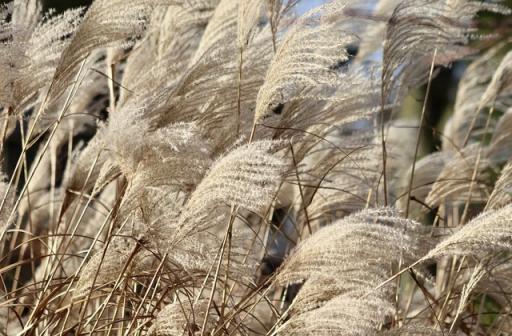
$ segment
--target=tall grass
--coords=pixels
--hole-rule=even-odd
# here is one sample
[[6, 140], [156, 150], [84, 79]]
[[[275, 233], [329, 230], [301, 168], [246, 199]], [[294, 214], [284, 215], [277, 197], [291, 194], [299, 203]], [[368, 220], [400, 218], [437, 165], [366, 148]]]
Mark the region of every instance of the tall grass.
[[[512, 335], [511, 308], [512, 186], [512, 55], [507, 30], [484, 35], [477, 25], [480, 14], [510, 15], [510, 9], [497, 3], [472, 0], [383, 0], [377, 1], [333, 0], [297, 16], [295, 0], [95, 0], [91, 6], [58, 14], [44, 13], [38, 0], [16, 0], [0, 8], [0, 106], [2, 110], [0, 144], [4, 169], [0, 189], [0, 334], [8, 335], [384, 335]], [[461, 59], [470, 62], [458, 87], [454, 111], [444, 130], [434, 130], [442, 136], [442, 146], [434, 153], [421, 157], [421, 132], [428, 123], [426, 111], [437, 70]], [[399, 116], [422, 85], [428, 89], [420, 101], [423, 108], [417, 127], [407, 128]], [[14, 138], [23, 144], [16, 156], [5, 148]]]

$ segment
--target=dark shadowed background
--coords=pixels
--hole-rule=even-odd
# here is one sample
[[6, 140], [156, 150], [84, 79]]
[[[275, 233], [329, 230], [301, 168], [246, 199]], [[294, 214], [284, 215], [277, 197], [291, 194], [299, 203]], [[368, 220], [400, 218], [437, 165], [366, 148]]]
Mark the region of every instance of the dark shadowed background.
[[76, 7], [89, 5], [92, 1], [93, 0], [44, 0], [43, 3], [44, 3], [46, 8], [54, 8], [58, 10], [59, 11], [72, 7]]
[[[46, 8], [44, 9], [53, 8], [60, 12], [66, 9], [76, 7], [89, 5], [92, 1], [93, 0], [44, 0], [42, 1], [45, 7]], [[11, 1], [12, 0], [0, 0], [0, 3], [7, 3]]]

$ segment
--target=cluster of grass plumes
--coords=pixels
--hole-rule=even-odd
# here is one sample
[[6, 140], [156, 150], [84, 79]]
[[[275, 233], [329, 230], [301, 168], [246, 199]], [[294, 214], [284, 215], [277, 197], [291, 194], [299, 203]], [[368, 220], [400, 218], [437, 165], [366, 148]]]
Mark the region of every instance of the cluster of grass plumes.
[[[509, 16], [510, 10], [498, 2], [470, 0], [332, 0], [299, 16], [295, 0], [95, 0], [90, 7], [59, 13], [43, 13], [39, 0], [16, 0], [0, 7], [0, 153], [4, 168], [0, 175], [0, 335], [320, 335], [512, 335], [512, 261], [512, 56], [506, 36], [481, 34], [477, 22], [482, 12]], [[436, 71], [462, 59], [469, 62], [458, 88], [454, 112], [442, 133], [442, 146], [434, 153], [420, 157], [421, 130], [426, 124], [425, 112]], [[427, 87], [419, 127], [405, 129], [399, 117], [407, 99], [421, 86]], [[12, 138], [22, 143], [19, 153], [4, 150]]]

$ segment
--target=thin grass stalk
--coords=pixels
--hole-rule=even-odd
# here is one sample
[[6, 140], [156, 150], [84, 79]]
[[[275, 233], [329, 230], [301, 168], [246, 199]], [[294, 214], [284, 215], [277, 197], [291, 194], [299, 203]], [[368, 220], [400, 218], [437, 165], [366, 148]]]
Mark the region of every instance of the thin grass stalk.
[[485, 140], [486, 134], [488, 131], [493, 113], [494, 111], [494, 107], [495, 103], [493, 103], [487, 117], [482, 141], [477, 145], [479, 146], [476, 160], [471, 179], [469, 191], [468, 195], [460, 222], [463, 226], [467, 219], [469, 208], [471, 202], [473, 190], [480, 164], [481, 157], [484, 144], [483, 143]]
[[407, 194], [406, 203], [405, 218], [409, 218], [410, 201], [413, 184], [414, 180], [414, 176], [421, 138], [421, 134], [423, 129], [427, 103], [431, 88], [432, 80], [437, 54], [437, 47], [434, 52], [430, 68], [425, 97], [423, 104], [421, 113], [419, 126], [417, 134], [411, 172]]

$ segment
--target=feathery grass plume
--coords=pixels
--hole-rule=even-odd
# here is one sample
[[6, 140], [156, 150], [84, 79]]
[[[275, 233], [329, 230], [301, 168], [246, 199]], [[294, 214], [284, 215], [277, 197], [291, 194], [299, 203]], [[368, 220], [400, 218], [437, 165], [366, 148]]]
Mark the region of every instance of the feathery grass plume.
[[[151, 192], [150, 187], [144, 190], [150, 190], [147, 194], [140, 190], [142, 181], [133, 181], [133, 188], [137, 189], [137, 192], [127, 191], [127, 195], [140, 197], [128, 200], [122, 203], [119, 210], [119, 216], [113, 224], [113, 232], [106, 236], [107, 241], [98, 245], [94, 248], [92, 257], [88, 260], [80, 274], [80, 278], [75, 287], [73, 295], [75, 297], [86, 295], [93, 285], [100, 290], [107, 284], [112, 285], [122, 273], [123, 269], [127, 276], [132, 272], [132, 274], [138, 274], [142, 272], [151, 272], [153, 269], [155, 258], [152, 252], [140, 245], [144, 243], [144, 230], [142, 230], [144, 218], [142, 213], [137, 211], [143, 206], [147, 206], [144, 210], [148, 211], [148, 216], [152, 216], [149, 212], [150, 207], [154, 207], [154, 204], [150, 204], [149, 199], [154, 195], [148, 195]], [[110, 200], [112, 203], [115, 199]]]
[[[212, 17], [210, 19], [194, 57], [191, 61], [191, 65], [195, 63], [209, 50], [216, 47], [222, 41], [227, 41], [230, 39], [235, 39], [236, 34], [238, 27], [237, 23], [238, 19], [238, 15], [239, 1], [235, 1], [221, 0], [216, 7]], [[234, 43], [231, 40], [228, 44]]]
[[[444, 133], [446, 137], [443, 140], [443, 150], [455, 150], [463, 147], [466, 137], [470, 135], [469, 140], [473, 141], [479, 137], [486, 122], [486, 116], [479, 112], [479, 106], [481, 107], [481, 99], [484, 93], [492, 79], [495, 70], [499, 64], [499, 53], [505, 48], [501, 43], [495, 47], [491, 48], [472, 62], [464, 72], [458, 86], [453, 115], [445, 126]], [[472, 123], [472, 130], [469, 129]]]
[[[159, 27], [155, 26], [158, 31], [158, 55], [162, 56], [170, 52], [176, 53], [182, 45], [189, 44], [190, 52], [194, 52], [196, 49], [203, 33], [207, 26], [220, 0], [194, 0], [184, 2], [177, 5], [171, 5], [164, 14]], [[183, 50], [180, 50], [184, 62], [189, 62], [192, 55], [188, 54], [183, 54]], [[188, 38], [189, 42], [182, 41], [180, 41]]]
[[[398, 254], [402, 251], [404, 258], [412, 260], [418, 255], [418, 249], [426, 248], [417, 245], [417, 234], [422, 226], [415, 221], [403, 219], [398, 211], [391, 208], [378, 208], [376, 209], [366, 209], [346, 217], [318, 231], [311, 237], [301, 243], [285, 263], [277, 278], [278, 283], [295, 283], [305, 280], [312, 276], [330, 276], [330, 274], [337, 274], [343, 278], [340, 283], [346, 282], [348, 286], [351, 282], [349, 272], [342, 272], [342, 270], [359, 270], [353, 267], [354, 263], [362, 263], [372, 267], [374, 263], [389, 263], [397, 258]], [[372, 241], [373, 237], [378, 237], [379, 245], [372, 245], [373, 249], [366, 249], [365, 241]], [[360, 261], [350, 257], [360, 252], [367, 257]], [[390, 251], [397, 251], [397, 255], [393, 254], [383, 254], [381, 250], [385, 246], [389, 246], [383, 250]], [[363, 268], [361, 272], [370, 271], [370, 268]], [[326, 259], [326, 254], [331, 256]], [[365, 288], [360, 288], [364, 293]], [[359, 239], [355, 239], [356, 235]]]
[[379, 0], [374, 8], [372, 14], [375, 18], [375, 22], [369, 22], [361, 38], [361, 42], [359, 48], [356, 58], [361, 61], [367, 58], [375, 52], [383, 47], [383, 42], [385, 38], [387, 26], [386, 22], [379, 21], [381, 20], [388, 20], [396, 7], [402, 0]]
[[[186, 298], [182, 301], [180, 301], [166, 305], [158, 314], [156, 318], [148, 332], [148, 335], [155, 336], [180, 336], [185, 334], [194, 335], [201, 333], [207, 334], [215, 325], [215, 315], [208, 313], [207, 317], [205, 313], [209, 304], [206, 300], [202, 300], [196, 303], [190, 301], [190, 300]], [[207, 318], [207, 322], [205, 330], [202, 329], [202, 323]]]
[[63, 51], [69, 43], [69, 36], [76, 30], [80, 20], [82, 9], [69, 10], [60, 15], [54, 16], [47, 15], [43, 17], [41, 13], [41, 7], [36, 0], [20, 1], [16, 0], [12, 3], [11, 22], [2, 24], [3, 33], [1, 32], [3, 42], [0, 48], [0, 71], [2, 75], [0, 82], [0, 104], [11, 109], [12, 113], [19, 114], [33, 105], [38, 97], [37, 94], [45, 91], [54, 75], [59, 60]]
[[512, 206], [510, 204], [496, 210], [487, 210], [472, 220], [458, 231], [441, 242], [426, 255], [423, 259], [437, 258], [444, 255], [469, 256], [473, 256], [477, 258], [492, 257], [504, 252], [508, 252], [512, 248], [512, 244], [510, 240], [512, 233], [510, 222], [512, 211]]
[[[169, 28], [169, 35], [183, 36], [173, 29], [175, 27], [165, 25], [164, 20], [167, 18], [166, 13], [181, 13], [175, 6], [169, 6], [167, 11], [154, 11], [150, 19], [144, 38], [137, 40], [131, 50], [127, 50], [125, 61], [121, 61], [110, 66], [122, 68], [120, 85], [119, 96], [116, 102], [116, 108], [114, 112], [120, 109], [132, 99], [136, 99], [140, 96], [144, 97], [153, 93], [155, 89], [165, 83], [163, 79], [165, 73], [172, 73], [167, 67], [166, 58], [158, 53], [169, 51], [160, 49], [161, 33], [160, 29]], [[183, 61], [174, 58], [178, 64], [178, 68]], [[154, 59], [154, 62], [147, 62], [148, 58]], [[175, 70], [175, 68], [169, 65], [169, 68]], [[158, 63], [158, 67], [154, 66]]]
[[41, 18], [41, 9], [38, 1], [31, 1], [24, 4], [22, 1], [14, 1], [7, 4], [2, 4], [0, 8], [0, 35], [2, 43], [0, 50], [0, 69], [3, 75], [0, 84], [2, 89], [0, 92], [0, 104], [5, 107], [13, 108], [17, 105], [16, 96], [16, 90], [17, 86], [15, 83], [19, 74], [21, 66], [20, 62], [23, 62], [23, 56], [30, 36]]
[[378, 333], [379, 336], [442, 336], [443, 332], [435, 329], [430, 326], [419, 323], [418, 324], [404, 325], [404, 326], [392, 328], [391, 330], [385, 330]]
[[109, 245], [105, 247], [106, 251], [101, 250], [96, 252], [90, 259], [80, 273], [80, 277], [75, 287], [73, 294], [74, 298], [82, 297], [88, 295], [89, 291], [100, 290], [105, 290], [107, 286], [113, 286], [120, 277], [128, 281], [129, 274], [139, 274], [142, 272], [151, 272], [152, 268], [151, 265], [154, 260], [154, 256], [148, 251], [140, 251], [136, 250], [136, 243], [132, 241], [120, 238], [112, 240]]
[[467, 304], [471, 294], [475, 289], [480, 281], [485, 276], [487, 272], [482, 262], [479, 262], [474, 268], [466, 284], [463, 285], [458, 307], [455, 314], [454, 320], [452, 323], [452, 329], [459, 317], [464, 310]]
[[284, 1], [280, 0], [266, 0], [266, 4], [268, 15], [269, 22], [272, 35], [272, 40], [274, 51], [277, 49], [277, 35], [280, 25], [281, 21], [291, 9], [295, 7], [299, 0], [288, 0]]
[[[510, 295], [511, 291], [510, 284], [510, 280], [512, 267], [508, 256], [506, 259], [498, 258], [494, 261], [485, 264], [486, 274], [479, 282], [475, 290], [476, 302], [480, 301], [480, 305], [483, 301], [487, 306], [479, 308], [479, 320], [487, 314], [494, 314], [492, 324], [486, 324], [481, 327], [486, 334], [491, 335], [498, 335], [501, 333], [509, 333], [511, 329], [510, 315], [502, 311], [510, 306]], [[486, 302], [481, 300], [482, 296], [488, 298]]]
[[[186, 71], [197, 49], [207, 25], [215, 10], [218, 0], [197, 0], [169, 6], [166, 12], [154, 11], [145, 38], [137, 43], [127, 59], [123, 74], [122, 87], [130, 89], [123, 89], [120, 93], [119, 106], [124, 105], [127, 99], [134, 95], [139, 97], [150, 96], [154, 93], [154, 88], [176, 84]], [[153, 58], [156, 62], [147, 62], [147, 58]]]
[[[238, 334], [239, 329], [245, 329], [246, 322], [239, 319], [238, 314], [247, 310], [243, 305], [248, 296], [256, 292], [255, 285], [256, 264], [252, 258], [248, 257], [250, 244], [242, 242], [250, 240], [247, 234], [239, 236], [234, 232], [226, 252], [227, 256], [219, 260], [219, 251], [223, 246], [215, 235], [209, 235], [195, 234], [197, 246], [202, 249], [190, 249], [191, 245], [186, 246], [187, 250], [173, 249], [169, 255], [169, 268], [174, 275], [180, 275], [180, 267], [184, 267], [187, 272], [176, 278], [176, 289], [175, 296], [180, 297], [177, 302], [163, 308], [156, 318], [152, 320], [153, 325], [150, 331], [159, 335], [168, 333], [173, 335], [180, 330], [187, 329], [183, 320], [189, 318], [188, 313], [195, 314], [197, 320], [187, 326], [197, 325], [196, 332], [212, 333], [217, 329], [226, 332]], [[223, 325], [224, 319], [230, 315], [233, 320], [227, 326]], [[195, 303], [189, 302], [192, 293], [196, 297]], [[212, 267], [218, 267], [214, 274], [210, 274]], [[204, 255], [193, 255], [199, 251]], [[182, 297], [182, 292], [186, 293], [187, 297]], [[189, 305], [189, 309], [183, 307]], [[174, 315], [179, 313], [180, 317]]]
[[[161, 182], [164, 175], [169, 174], [171, 169], [175, 169], [173, 173], [183, 172], [182, 177], [176, 176], [176, 181], [171, 182], [190, 186], [196, 184], [180, 180], [194, 179], [188, 173], [186, 169], [177, 169], [176, 163], [170, 166], [168, 160], [172, 160], [172, 151], [182, 150], [181, 158], [192, 162], [192, 157], [187, 159], [184, 150], [188, 150], [189, 154], [195, 150], [194, 157], [205, 156], [209, 146], [205, 143], [196, 142], [197, 146], [193, 146], [187, 149], [185, 136], [191, 137], [198, 132], [192, 129], [186, 130], [188, 126], [184, 125], [180, 132], [180, 124], [169, 125], [172, 119], [165, 121], [155, 119], [159, 112], [164, 112], [169, 116], [173, 115], [169, 110], [170, 106], [166, 103], [169, 99], [164, 96], [169, 96], [168, 88], [173, 92], [175, 83], [166, 84], [167, 78], [172, 72], [157, 70], [163, 65], [159, 62], [151, 71], [150, 76], [143, 76], [136, 88], [141, 88], [137, 95], [117, 106], [117, 112], [112, 114], [106, 130], [100, 132], [104, 142], [109, 143], [108, 149], [115, 153], [124, 173], [128, 175], [134, 175], [138, 169], [142, 169], [139, 165], [151, 166], [151, 162], [158, 165], [152, 168], [153, 173], [162, 172], [159, 176], [153, 177]], [[132, 135], [134, 131], [143, 134], [147, 141], [142, 147], [138, 142]], [[163, 90], [156, 93], [141, 94], [151, 89], [155, 85]], [[131, 59], [138, 59], [146, 54], [133, 54], [128, 58], [129, 65]], [[188, 8], [194, 4], [189, 4], [185, 7], [175, 6], [191, 12], [201, 9]], [[159, 47], [166, 48], [160, 40], [153, 48], [156, 54]], [[130, 85], [130, 79], [124, 78], [123, 85]], [[171, 50], [162, 52], [170, 54], [169, 62], [173, 60]], [[176, 140], [180, 144], [165, 145]], [[193, 166], [199, 168], [198, 161]], [[179, 113], [184, 113], [184, 109], [180, 109]], [[194, 102], [194, 98], [186, 101]], [[134, 148], [141, 149], [133, 152]], [[171, 139], [164, 139], [170, 135]], [[189, 140], [188, 145], [193, 144]], [[152, 34], [153, 30], [147, 33]]]
[[[212, 142], [216, 154], [222, 153], [224, 147], [232, 144], [239, 135], [236, 131], [238, 127], [237, 108], [238, 88], [237, 81], [239, 68], [237, 58], [233, 57], [237, 49], [236, 40], [238, 9], [233, 2], [227, 1], [219, 4], [204, 34], [195, 56], [191, 61], [188, 69], [179, 77], [178, 81], [169, 83], [147, 96], [140, 97], [139, 102], [132, 104], [137, 107], [144, 106], [147, 118], [151, 120], [152, 127], [161, 127], [170, 123], [195, 121], [205, 131], [206, 135]], [[249, 119], [251, 105], [255, 98], [270, 56], [271, 42], [264, 34], [258, 34], [257, 40], [249, 46], [250, 50], [243, 66], [243, 72], [247, 75], [243, 82], [239, 98], [245, 119]], [[211, 43], [210, 33], [220, 27], [224, 27], [222, 32], [215, 36], [216, 43]], [[249, 129], [246, 133], [250, 132], [250, 126], [243, 126]]]
[[260, 18], [261, 14], [264, 4], [264, 0], [240, 0], [238, 7], [238, 45], [240, 50], [244, 50], [249, 43]]
[[[33, 117], [28, 120], [27, 125], [29, 129], [33, 127], [35, 132], [41, 133], [47, 131], [59, 118], [59, 114], [62, 113], [61, 119], [59, 123], [59, 128], [55, 131], [59, 132], [63, 129], [75, 128], [76, 134], [88, 132], [93, 135], [97, 124], [98, 120], [103, 120], [106, 115], [108, 103], [108, 85], [107, 80], [101, 69], [105, 67], [106, 52], [102, 51], [94, 51], [83, 66], [90, 71], [83, 71], [76, 81], [81, 84], [76, 88], [71, 101], [66, 101], [65, 96], [58, 99], [47, 105], [45, 113], [37, 118]], [[40, 94], [38, 103], [42, 103], [43, 96]]]
[[283, 144], [278, 141], [258, 141], [240, 147], [229, 152], [214, 163], [204, 178], [191, 195], [186, 204], [180, 217], [180, 230], [175, 237], [178, 241], [193, 232], [201, 231], [214, 224], [207, 218], [215, 218], [223, 208], [228, 208], [232, 206], [239, 207], [264, 217], [276, 195], [280, 182], [284, 179], [284, 175], [289, 168], [287, 162], [277, 154], [272, 154]]
[[337, 70], [331, 70], [336, 78], [330, 91], [323, 87], [306, 89], [297, 97], [278, 106], [277, 110], [278, 114], [268, 120], [263, 119], [261, 123], [263, 127], [268, 126], [270, 130], [258, 132], [264, 134], [270, 132], [273, 137], [286, 138], [296, 134], [302, 130], [306, 131], [312, 127], [317, 126], [324, 129], [326, 125], [337, 125], [341, 127], [352, 123], [361, 122], [363, 128], [368, 128], [366, 124], [375, 119], [379, 111], [380, 89], [378, 84], [374, 79], [374, 73], [379, 70], [375, 68], [365, 69], [359, 65], [349, 66], [345, 73], [336, 73]]
[[58, 64], [49, 94], [49, 102], [61, 95], [75, 77], [81, 63], [88, 57], [90, 53], [99, 48], [123, 46], [127, 41], [140, 35], [146, 27], [147, 21], [155, 7], [179, 3], [179, 0], [146, 0], [142, 1], [134, 0], [127, 1], [123, 0], [96, 0], [89, 8], [82, 22], [73, 37], [70, 43], [63, 52]]
[[72, 159], [70, 168], [66, 170], [63, 179], [63, 185], [67, 191], [74, 192], [90, 192], [96, 183], [96, 179], [100, 172], [103, 166], [108, 160], [108, 155], [105, 151], [104, 136], [105, 132], [100, 129], [93, 139], [79, 153], [75, 152], [75, 157]]
[[282, 335], [327, 335], [338, 334], [354, 336], [359, 335], [373, 335], [378, 331], [381, 324], [385, 322], [386, 316], [390, 316], [393, 312], [393, 304], [376, 296], [369, 300], [365, 300], [349, 295], [340, 295], [329, 300], [320, 308], [290, 318], [282, 327], [277, 330], [277, 334]]
[[436, 180], [425, 201], [432, 208], [444, 203], [449, 203], [466, 202], [473, 183], [472, 198], [472, 202], [486, 202], [489, 192], [487, 184], [489, 178], [488, 173], [489, 162], [485, 157], [485, 150], [483, 156], [479, 161], [478, 168], [478, 177], [476, 181], [472, 181], [474, 171], [478, 158], [478, 144], [474, 144], [467, 147], [446, 163]]
[[510, 98], [511, 94], [510, 91], [512, 88], [512, 52], [508, 52], [502, 59], [498, 67], [494, 73], [492, 79], [482, 97], [481, 98], [479, 109], [486, 105], [491, 104], [495, 104], [497, 99], [501, 94], [505, 94]]
[[[88, 195], [94, 191], [95, 197], [101, 190], [97, 188], [113, 180], [120, 175], [119, 165], [110, 157], [106, 149], [107, 138], [105, 128], [100, 126], [95, 135], [81, 151], [75, 150], [72, 154], [69, 164], [64, 173], [62, 179], [62, 187], [64, 194], [61, 204], [59, 216], [63, 216], [69, 208], [78, 195]], [[102, 181], [97, 181], [100, 176]]]
[[308, 212], [299, 210], [298, 222], [314, 227], [325, 224], [366, 207], [369, 202], [374, 203], [378, 198], [376, 187], [380, 176], [381, 154], [380, 149], [376, 144], [375, 133], [371, 131], [358, 130], [358, 123], [352, 124], [346, 124], [344, 128], [336, 128], [335, 136], [326, 138], [334, 145], [322, 150], [320, 146], [311, 149], [301, 162], [303, 167], [298, 168], [303, 191], [304, 200], [300, 199], [300, 192], [296, 197], [303, 208], [305, 205]]
[[512, 265], [509, 258], [498, 258], [489, 262], [484, 265], [486, 272], [485, 276], [480, 281], [477, 285], [475, 292], [484, 294], [490, 297], [501, 307], [507, 307], [510, 303], [510, 295], [511, 291], [510, 278], [512, 275]]
[[[109, 138], [111, 143], [108, 147], [109, 152], [116, 153], [112, 157], [112, 162], [107, 162], [103, 167], [105, 175], [100, 174], [96, 182], [98, 186], [110, 182], [113, 173], [120, 172], [127, 178], [128, 186], [119, 209], [115, 223], [115, 227], [124, 227], [120, 234], [129, 236], [133, 235], [145, 241], [147, 245], [164, 255], [170, 248], [168, 243], [176, 233], [179, 209], [193, 189], [201, 180], [211, 163], [208, 142], [203, 141], [200, 130], [193, 124], [177, 124], [148, 133], [143, 121], [135, 125], [133, 120], [111, 120], [109, 127]], [[169, 259], [174, 260], [184, 259], [190, 261], [188, 266], [184, 260], [175, 263], [193, 269], [192, 260], [196, 259], [203, 265], [214, 256], [216, 249], [208, 244], [212, 237], [203, 237], [204, 243], [195, 244], [200, 248], [173, 252]], [[142, 143], [132, 136], [133, 132], [143, 132], [146, 141]], [[211, 257], [204, 257], [209, 252]], [[190, 257], [186, 258], [188, 252]]]
[[[411, 195], [417, 202], [410, 203], [411, 213], [419, 214], [427, 210], [424, 205], [428, 196], [429, 196], [436, 181], [440, 180], [439, 176], [443, 171], [446, 163], [450, 161], [451, 156], [446, 152], [435, 152], [424, 157], [417, 161], [414, 174], [414, 180], [411, 189]], [[399, 207], [405, 210], [406, 204], [405, 198], [409, 187], [410, 180], [411, 168], [409, 170], [402, 180], [402, 185], [397, 195], [399, 199]]]
[[237, 132], [238, 134], [241, 122], [241, 101], [242, 89], [244, 56], [245, 50], [254, 36], [258, 22], [261, 18], [264, 2], [263, 0], [240, 0], [238, 7], [238, 16], [237, 25], [238, 29], [237, 34], [238, 50], [239, 54], [238, 67], [239, 65], [238, 74], [238, 82], [237, 109], [237, 122], [236, 124]]
[[[184, 269], [206, 271], [213, 263], [221, 241], [216, 235], [220, 232], [224, 233], [229, 220], [225, 217], [231, 204], [244, 207], [263, 216], [273, 199], [287, 162], [268, 152], [274, 150], [278, 143], [256, 142], [232, 151], [212, 165], [208, 173], [201, 181], [200, 176], [206, 172], [206, 166], [212, 163], [201, 158], [205, 151], [204, 144], [199, 142], [197, 147], [186, 139], [181, 139], [181, 143], [177, 141], [171, 144], [176, 150], [168, 150], [168, 154], [161, 157], [156, 156], [157, 160], [162, 160], [163, 164], [146, 164], [154, 159], [141, 159], [138, 169], [128, 177], [130, 183], [119, 212], [117, 222], [134, 221], [129, 217], [135, 214], [140, 223], [132, 228], [124, 228], [127, 234], [135, 234], [139, 239], [143, 239], [162, 254], [169, 252], [169, 259]], [[252, 247], [256, 249], [259, 244], [249, 247], [241, 243], [253, 234], [235, 226], [232, 233], [231, 244], [231, 261], [233, 270], [238, 255], [243, 256], [246, 252], [246, 266], [251, 266], [252, 260], [248, 258]], [[184, 125], [177, 125], [175, 135], [168, 131], [165, 141], [180, 139]], [[193, 185], [197, 185], [196, 189], [190, 194]], [[242, 251], [236, 246], [245, 246]], [[199, 175], [190, 172], [197, 170]], [[185, 242], [179, 240], [186, 237]]]
[[510, 155], [510, 149], [512, 145], [512, 138], [510, 135], [510, 131], [512, 128], [512, 108], [509, 108], [499, 119], [496, 125], [491, 138], [487, 154], [491, 162], [495, 165], [501, 165], [509, 159]]
[[[198, 121], [206, 131], [209, 137], [214, 139], [219, 152], [223, 148], [228, 147], [238, 139], [250, 137], [253, 123], [254, 106], [256, 101], [259, 89], [263, 83], [272, 55], [272, 44], [270, 40], [270, 32], [264, 27], [256, 32], [251, 42], [245, 49], [241, 70], [237, 61], [232, 61], [229, 48], [220, 56], [230, 61], [223, 67], [229, 76], [218, 83], [219, 95], [205, 102], [201, 109]], [[241, 79], [239, 78], [240, 70], [243, 75]], [[219, 137], [219, 134], [224, 134], [224, 137]]]
[[273, 39], [273, 40], [275, 44], [276, 38], [276, 34], [278, 29], [281, 10], [283, 4], [281, 0], [266, 0], [266, 6]]
[[[223, 245], [223, 239], [219, 232], [226, 230], [219, 227], [211, 227], [207, 230], [192, 229], [186, 238], [177, 243], [172, 241], [177, 234], [179, 215], [178, 211], [184, 201], [176, 194], [175, 187], [160, 185], [151, 186], [152, 182], [143, 176], [136, 175], [125, 195], [126, 200], [119, 211], [121, 216], [120, 220], [127, 223], [120, 233], [120, 236], [130, 235], [138, 238], [139, 241], [144, 242], [144, 247], [158, 255], [166, 255], [164, 266], [172, 275], [171, 279], [166, 279], [174, 288], [189, 291], [194, 291], [205, 286], [207, 291], [214, 290], [216, 294], [212, 297], [215, 307], [222, 306], [227, 309], [224, 305], [226, 293], [222, 294], [222, 288], [231, 288], [227, 295], [229, 306], [237, 300], [241, 290], [247, 287], [254, 288], [257, 261], [253, 256], [259, 255], [259, 243], [250, 243], [253, 232], [248, 228], [244, 230], [246, 223], [234, 223], [229, 240], [229, 256], [217, 261], [219, 252]], [[216, 277], [219, 283], [216, 290], [209, 273], [214, 265], [217, 265]], [[137, 268], [138, 272], [152, 273], [147, 267], [137, 267], [137, 255], [133, 261], [133, 266]], [[210, 216], [208, 219], [210, 227], [214, 225], [217, 219]], [[104, 262], [111, 264], [110, 259], [106, 254]], [[156, 325], [163, 325], [161, 321], [157, 317]], [[224, 218], [223, 224], [228, 224], [228, 219]], [[96, 265], [91, 265], [92, 270]]]
[[[259, 89], [263, 83], [265, 74], [272, 55], [272, 44], [270, 40], [270, 33], [266, 28], [256, 29], [250, 44], [245, 47], [243, 60], [242, 64], [236, 55], [239, 51], [237, 45], [234, 41], [224, 42], [224, 49], [212, 48], [208, 49], [193, 67], [189, 77], [183, 88], [183, 92], [187, 92], [192, 97], [196, 97], [191, 105], [188, 101], [184, 107], [187, 111], [195, 112], [195, 118], [215, 144], [216, 152], [222, 152], [222, 148], [230, 146], [240, 137], [249, 137], [251, 131], [254, 107]], [[225, 31], [226, 34], [236, 34], [236, 26], [231, 26], [232, 32]], [[204, 94], [212, 90], [212, 86], [216, 88], [211, 95]], [[241, 79], [239, 73], [243, 74]]]
[[502, 168], [500, 176], [496, 182], [493, 190], [488, 200], [486, 207], [487, 209], [494, 210], [501, 208], [511, 203], [512, 203], [512, 162], [509, 162]]
[[[455, 60], [474, 52], [466, 46], [470, 39], [470, 35], [477, 32], [472, 22], [474, 16], [480, 11], [486, 10], [506, 14], [510, 13], [507, 9], [496, 4], [477, 1], [423, 0], [404, 0], [396, 7], [389, 21], [384, 46], [382, 81], [383, 98], [390, 99], [391, 92], [398, 86], [406, 88], [420, 84], [427, 79], [428, 70], [432, 62], [438, 65], [448, 65]], [[434, 60], [434, 54], [437, 49], [437, 55]]]
[[[481, 97], [478, 106], [477, 114], [484, 109], [485, 106], [490, 106], [489, 111], [485, 117], [487, 126], [490, 122], [486, 120], [493, 118], [491, 117], [495, 109], [499, 109], [500, 110], [510, 108], [512, 105], [512, 96], [511, 92], [512, 86], [512, 52], [508, 52], [502, 59], [500, 64], [494, 73], [491, 80], [482, 96]], [[499, 150], [500, 145], [496, 143], [496, 139], [491, 139], [491, 150]], [[500, 164], [500, 157], [494, 153], [488, 154], [493, 158], [495, 164]], [[502, 118], [503, 122], [498, 126], [507, 127], [507, 114]], [[474, 121], [472, 119], [467, 136], [471, 133]], [[500, 141], [506, 141], [507, 138], [502, 135]], [[496, 132], [503, 132], [497, 126]], [[501, 162], [506, 161], [506, 158], [501, 158]], [[478, 118], [478, 114], [472, 118]], [[494, 133], [492, 138], [495, 138]]]
[[[148, 183], [151, 179], [160, 184], [171, 184], [179, 187], [184, 191], [189, 191], [198, 184], [211, 162], [210, 157], [211, 153], [209, 143], [202, 137], [202, 130], [193, 123], [179, 123], [151, 131], [145, 120], [137, 116], [130, 118], [127, 114], [117, 113], [112, 116], [108, 126], [108, 150], [112, 151], [115, 162], [120, 168], [126, 178], [130, 181], [139, 171], [147, 176]], [[145, 142], [140, 142], [138, 137], [133, 137], [137, 133], [144, 137]]]
[[276, 123], [294, 112], [292, 107], [286, 108], [283, 104], [309, 100], [320, 102], [329, 100], [330, 94], [342, 80], [332, 67], [348, 61], [349, 57], [346, 47], [357, 40], [355, 36], [335, 18], [344, 16], [344, 12], [348, 5], [344, 2], [333, 2], [312, 10], [297, 20], [285, 35], [278, 48], [266, 76], [265, 81], [258, 94], [254, 119], [254, 123], [274, 124], [270, 120]]
[[[195, 244], [190, 244], [182, 248], [181, 247], [170, 246], [169, 242], [175, 234], [177, 229], [177, 220], [180, 208], [185, 201], [187, 193], [180, 191], [180, 187], [170, 183], [166, 184], [166, 180], [155, 180], [140, 170], [136, 175], [130, 177], [129, 183], [118, 211], [118, 214], [113, 224], [120, 237], [135, 237], [138, 241], [143, 242], [145, 248], [160, 256], [168, 253], [169, 266], [176, 273], [177, 279], [184, 272], [205, 272], [212, 263], [217, 250], [212, 241], [213, 237], [196, 237]], [[122, 240], [117, 240], [119, 246], [127, 245], [134, 246], [133, 242], [123, 243]]]
[[[238, 57], [234, 57], [239, 51], [235, 40], [237, 29], [236, 25], [230, 24], [230, 30], [224, 31], [224, 48], [219, 49], [217, 45], [213, 45], [200, 56], [183, 82], [174, 104], [178, 106], [186, 104], [179, 110], [182, 116], [191, 115], [202, 127], [214, 142], [217, 153], [222, 153], [222, 148], [230, 146], [240, 137], [249, 137], [252, 129], [254, 107], [258, 91], [262, 84], [272, 55], [272, 44], [270, 40], [270, 32], [263, 28], [257, 30], [251, 42], [246, 48], [242, 64], [240, 64]], [[227, 16], [226, 20], [230, 21], [237, 13], [233, 11], [232, 16]], [[203, 44], [202, 42], [196, 55], [200, 55]], [[193, 99], [183, 100], [184, 94]], [[213, 16], [211, 24], [217, 19], [217, 15]], [[208, 33], [208, 28], [205, 34], [204, 41]], [[244, 75], [239, 79], [241, 73]]]
[[[344, 218], [333, 224], [321, 229], [300, 244], [278, 273], [276, 281], [280, 284], [295, 283], [306, 280], [304, 285], [307, 295], [302, 295], [300, 289], [296, 299], [291, 303], [289, 319], [277, 329], [277, 333], [289, 335], [323, 335], [334, 332], [346, 335], [367, 335], [376, 333], [385, 319], [393, 313], [394, 308], [390, 298], [392, 287], [381, 288], [367, 296], [362, 297], [388, 278], [391, 272], [391, 265], [402, 257], [406, 260], [414, 260], [422, 249], [416, 236], [420, 229], [420, 224], [401, 218], [399, 213], [389, 207], [381, 209], [368, 209]], [[309, 300], [314, 295], [319, 300]]]

